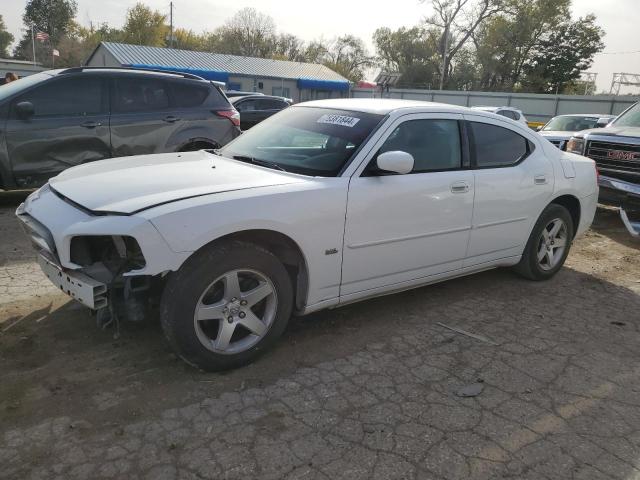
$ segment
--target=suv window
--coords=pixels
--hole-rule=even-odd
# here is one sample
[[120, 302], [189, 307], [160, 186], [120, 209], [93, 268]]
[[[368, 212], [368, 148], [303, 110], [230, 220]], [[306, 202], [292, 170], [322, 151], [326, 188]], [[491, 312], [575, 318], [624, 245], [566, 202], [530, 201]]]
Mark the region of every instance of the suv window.
[[97, 77], [85, 75], [81, 77], [56, 79], [46, 83], [16, 98], [14, 104], [24, 101], [30, 101], [34, 106], [34, 117], [61, 116], [83, 116], [106, 112], [106, 106], [103, 101], [103, 80]]
[[133, 77], [120, 77], [115, 80], [116, 89], [115, 87], [114, 110], [117, 112], [132, 112], [161, 110], [169, 107], [169, 99], [166, 82], [155, 78]]
[[500, 110], [496, 113], [499, 115], [503, 116], [507, 118], [514, 119], [515, 121], [515, 116], [514, 116], [512, 111], [508, 110]]
[[479, 167], [499, 167], [512, 165], [517, 163], [525, 157], [530, 150], [528, 142], [524, 137], [509, 129], [489, 124], [477, 122], [469, 122], [470, 130], [473, 137], [473, 141], [476, 165]]
[[457, 169], [461, 167], [461, 154], [459, 125], [457, 120], [424, 119], [407, 121], [398, 126], [390, 135], [380, 149], [378, 154], [388, 151], [400, 150], [411, 154], [414, 159], [414, 167], [411, 173], [420, 173], [432, 171]]
[[195, 82], [186, 83], [184, 82], [172, 82], [171, 85], [174, 106], [180, 108], [187, 108], [201, 106], [208, 96], [211, 90], [208, 86], [199, 84]]

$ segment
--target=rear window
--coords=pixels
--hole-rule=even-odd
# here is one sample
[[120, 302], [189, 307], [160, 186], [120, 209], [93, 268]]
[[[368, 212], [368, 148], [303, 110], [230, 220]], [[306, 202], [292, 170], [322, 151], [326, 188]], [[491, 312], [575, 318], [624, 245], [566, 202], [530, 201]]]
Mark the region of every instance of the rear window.
[[[171, 82], [171, 89], [173, 96], [173, 102], [175, 107], [180, 108], [190, 108], [199, 106], [204, 103], [212, 89], [198, 82]], [[216, 90], [216, 94], [220, 95]]]
[[246, 132], [223, 148], [219, 150], [220, 154], [229, 158], [238, 157], [267, 161], [285, 170], [308, 175], [321, 176], [336, 176], [349, 161], [358, 148], [383, 119], [383, 115], [323, 108], [303, 107], [293, 107], [284, 109]]

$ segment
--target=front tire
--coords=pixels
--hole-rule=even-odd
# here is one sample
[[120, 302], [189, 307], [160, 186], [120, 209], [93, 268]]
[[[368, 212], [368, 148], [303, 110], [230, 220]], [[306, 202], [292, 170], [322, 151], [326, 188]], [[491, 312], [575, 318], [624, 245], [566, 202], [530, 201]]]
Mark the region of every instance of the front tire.
[[515, 267], [515, 271], [526, 278], [536, 281], [551, 279], [562, 267], [568, 255], [574, 235], [574, 227], [572, 217], [566, 208], [557, 204], [549, 204], [541, 214], [532, 231], [519, 264]]
[[275, 343], [285, 329], [292, 311], [293, 301], [293, 291], [290, 278], [284, 266], [272, 253], [254, 244], [233, 241], [207, 247], [193, 255], [178, 271], [170, 275], [164, 290], [161, 303], [161, 323], [168, 341], [179, 356], [188, 363], [206, 371], [219, 371], [238, 367], [249, 363]]

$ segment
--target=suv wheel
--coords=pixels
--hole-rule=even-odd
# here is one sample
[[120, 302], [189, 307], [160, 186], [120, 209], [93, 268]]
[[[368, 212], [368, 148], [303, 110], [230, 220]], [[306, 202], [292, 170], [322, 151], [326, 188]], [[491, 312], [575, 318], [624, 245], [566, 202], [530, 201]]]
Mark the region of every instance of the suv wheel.
[[532, 280], [545, 280], [554, 276], [563, 265], [568, 255], [574, 234], [574, 227], [572, 218], [569, 212], [565, 207], [555, 204], [550, 204], [542, 213], [535, 225], [526, 246], [521, 259], [515, 270], [523, 276]]
[[209, 247], [191, 257], [180, 269], [169, 278], [161, 301], [161, 320], [164, 332], [177, 354], [187, 362], [204, 370], [213, 371], [228, 369], [249, 363], [276, 341], [285, 329], [292, 311], [293, 293], [290, 278], [284, 266], [274, 255], [258, 246], [242, 242], [231, 242]]

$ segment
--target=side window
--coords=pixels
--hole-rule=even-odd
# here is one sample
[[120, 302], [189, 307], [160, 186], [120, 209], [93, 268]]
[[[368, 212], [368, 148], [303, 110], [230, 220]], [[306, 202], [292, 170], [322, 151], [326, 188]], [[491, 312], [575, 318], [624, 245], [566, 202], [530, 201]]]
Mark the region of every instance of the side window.
[[234, 106], [237, 110], [238, 112], [249, 111], [253, 111], [257, 110], [256, 105], [256, 101], [254, 100], [248, 99], [250, 100], [246, 100], [239, 102], [237, 102]]
[[524, 137], [509, 129], [489, 124], [477, 122], [469, 122], [470, 130], [472, 133], [476, 165], [479, 167], [499, 167], [512, 165], [517, 163], [525, 157], [530, 152], [528, 142]]
[[86, 75], [81, 77], [57, 79], [49, 82], [26, 93], [14, 100], [14, 104], [24, 101], [30, 101], [34, 106], [34, 117], [65, 116], [83, 116], [102, 113], [106, 111], [103, 99], [104, 92], [102, 79]]
[[379, 150], [378, 154], [388, 151], [400, 150], [411, 154], [414, 159], [414, 168], [412, 173], [420, 173], [432, 171], [457, 169], [461, 167], [461, 146], [459, 126], [458, 121], [454, 120], [424, 119], [426, 120], [412, 120], [404, 122], [393, 131]]
[[261, 110], [279, 110], [284, 108], [285, 104], [279, 100], [271, 99], [260, 99], [256, 101], [257, 105], [256, 109]]
[[513, 112], [509, 110], [501, 110], [497, 112], [500, 115], [515, 120], [514, 112]]
[[167, 90], [167, 84], [162, 80], [152, 78], [116, 77], [116, 89], [114, 103], [114, 110], [117, 112], [140, 112], [167, 109], [169, 106], [169, 98]]
[[519, 121], [521, 116], [519, 112], [513, 111], [512, 110], [513, 119], [517, 121], [518, 119]]
[[200, 82], [192, 82], [188, 83], [180, 82], [172, 82], [171, 85], [174, 106], [178, 108], [185, 108], [196, 107], [202, 105], [208, 96], [211, 90], [208, 86], [197, 84]]

